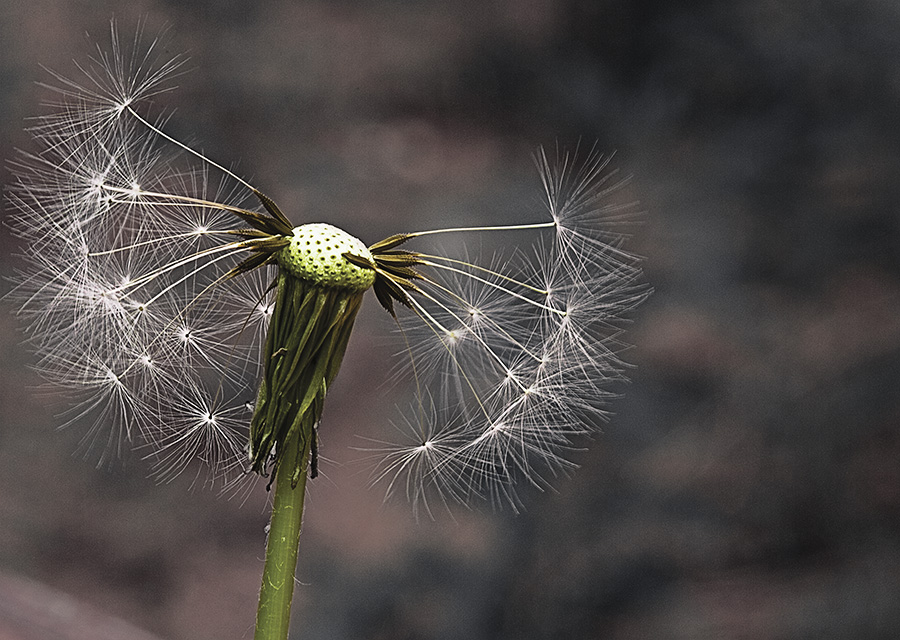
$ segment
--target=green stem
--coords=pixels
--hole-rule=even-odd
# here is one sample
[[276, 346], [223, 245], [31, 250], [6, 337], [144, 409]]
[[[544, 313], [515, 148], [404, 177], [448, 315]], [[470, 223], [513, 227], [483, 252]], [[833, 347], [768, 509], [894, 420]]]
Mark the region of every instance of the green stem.
[[[287, 640], [288, 634], [304, 502], [311, 439], [307, 438], [301, 451], [295, 434], [284, 446], [283, 456], [278, 465], [275, 492], [267, 544], [264, 570], [262, 579], [254, 640]], [[292, 488], [292, 475], [297, 468], [301, 469], [296, 486]]]

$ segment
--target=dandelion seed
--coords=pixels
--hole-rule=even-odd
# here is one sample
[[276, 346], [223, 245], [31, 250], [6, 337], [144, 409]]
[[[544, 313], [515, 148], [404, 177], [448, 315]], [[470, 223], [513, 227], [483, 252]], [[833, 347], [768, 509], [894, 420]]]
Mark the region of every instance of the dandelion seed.
[[[181, 61], [162, 58], [156, 41], [144, 53], [127, 51], [114, 31], [111, 54], [101, 50], [74, 81], [56, 75], [58, 102], [32, 129], [39, 151], [20, 157], [10, 200], [15, 211], [14, 228], [24, 242], [25, 264], [14, 292], [38, 357], [37, 368], [51, 384], [76, 392], [77, 403], [66, 422], [87, 424], [84, 447], [101, 447], [103, 461], [132, 446], [149, 456], [159, 477], [168, 480], [196, 463], [207, 470], [203, 483], [230, 486], [251, 471], [274, 475], [283, 459], [292, 459], [291, 483], [315, 469], [317, 431], [327, 391], [338, 370], [363, 296], [368, 289], [403, 332], [408, 375], [418, 390], [396, 429], [405, 441], [371, 448], [380, 458], [373, 477], [428, 509], [432, 499], [444, 503], [484, 499], [518, 505], [521, 486], [542, 487], [571, 468], [567, 456], [579, 436], [592, 433], [606, 414], [610, 383], [624, 379], [620, 319], [647, 296], [638, 259], [627, 252], [612, 225], [627, 218], [629, 207], [610, 203], [607, 197], [621, 184], [606, 157], [592, 150], [579, 161], [577, 155], [537, 153], [535, 160], [546, 196], [544, 219], [505, 226], [465, 227], [401, 233], [367, 246], [334, 226], [313, 222], [294, 227], [271, 199], [226, 168], [171, 137], [150, 99], [170, 90]], [[483, 264], [473, 258], [426, 251], [428, 240], [447, 235], [503, 234], [521, 248]], [[310, 457], [309, 471], [287, 450], [304, 447]]]

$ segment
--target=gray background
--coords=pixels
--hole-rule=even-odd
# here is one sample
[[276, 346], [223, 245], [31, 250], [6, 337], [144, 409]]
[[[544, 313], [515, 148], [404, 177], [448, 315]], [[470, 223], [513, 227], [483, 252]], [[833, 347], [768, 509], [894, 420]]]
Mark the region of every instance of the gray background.
[[[66, 73], [92, 49], [84, 33], [103, 43], [113, 14], [126, 34], [143, 17], [148, 33], [169, 25], [173, 53], [189, 52], [191, 72], [166, 102], [176, 110], [170, 130], [247, 175], [298, 222], [330, 221], [371, 242], [396, 231], [516, 218], [534, 200], [539, 185], [529, 155], [537, 146], [597, 141], [634, 180], [618, 197], [639, 200], [646, 214], [630, 232], [656, 293], [637, 313], [631, 330], [633, 379], [604, 434], [576, 457], [582, 468], [553, 492], [528, 494], [522, 515], [481, 507], [416, 523], [402, 499], [383, 504], [353, 449], [365, 437], [378, 437], [393, 412], [377, 383], [390, 367], [389, 325], [372, 298], [366, 302], [340, 376], [329, 397], [323, 429], [324, 476], [311, 488], [295, 599], [296, 629], [309, 638], [381, 639], [672, 638], [887, 638], [900, 636], [900, 257], [899, 179], [900, 5], [892, 1], [807, 0], [674, 3], [650, 0], [479, 2], [95, 2], [7, 0], [0, 6], [0, 156], [31, 144], [22, 126], [47, 95], [34, 81], [48, 79], [40, 64]], [[34, 631], [65, 593], [73, 610], [111, 614], [172, 640], [251, 637], [266, 521], [266, 495], [260, 488], [243, 505], [190, 489], [190, 477], [157, 487], [137, 455], [106, 471], [73, 454], [79, 433], [53, 430], [62, 400], [37, 393], [14, 316], [0, 313], [0, 601], [24, 592], [23, 578], [49, 587], [30, 624], [25, 609], [0, 606], [0, 622], [24, 637], [66, 637]], [[14, 269], [15, 242], [2, 237], [4, 272]]]

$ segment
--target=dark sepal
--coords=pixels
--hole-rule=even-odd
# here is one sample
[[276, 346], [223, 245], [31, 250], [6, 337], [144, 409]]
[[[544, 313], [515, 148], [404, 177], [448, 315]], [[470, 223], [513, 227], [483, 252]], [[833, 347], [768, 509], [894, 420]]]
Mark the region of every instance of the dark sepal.
[[411, 267], [425, 264], [420, 253], [403, 250], [390, 251], [380, 252], [374, 255], [376, 262], [381, 266]]
[[269, 263], [274, 262], [275, 258], [273, 253], [256, 253], [243, 260], [230, 270], [225, 276], [226, 280], [253, 270]]
[[373, 289], [377, 299], [383, 308], [396, 320], [396, 315], [393, 306], [394, 297], [390, 288], [386, 283], [387, 278], [383, 276], [379, 275], [374, 282]]
[[276, 229], [278, 233], [289, 236], [293, 228], [290, 222], [282, 212], [275, 202], [267, 196], [254, 188], [254, 194], [259, 199], [263, 206], [275, 219], [279, 224], [280, 228]]
[[387, 271], [379, 269], [373, 287], [376, 297], [384, 308], [395, 318], [396, 317], [393, 307], [392, 300], [396, 300], [408, 308], [413, 308], [406, 291], [419, 291], [418, 287], [407, 279], [393, 275]]
[[390, 250], [408, 241], [413, 236], [410, 234], [395, 234], [376, 243], [370, 246], [369, 250], [374, 254]]
[[362, 256], [358, 256], [349, 252], [342, 253], [342, 255], [347, 261], [361, 268], [365, 268], [375, 270], [377, 265], [367, 258]]

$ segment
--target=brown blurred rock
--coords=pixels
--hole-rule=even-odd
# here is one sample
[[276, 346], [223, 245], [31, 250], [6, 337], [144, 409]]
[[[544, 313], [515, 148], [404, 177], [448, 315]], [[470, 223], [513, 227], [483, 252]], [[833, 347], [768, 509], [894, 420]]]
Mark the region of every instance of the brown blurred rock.
[[40, 583], [17, 576], [0, 575], [0, 640], [159, 640], [159, 637], [136, 627], [118, 618], [111, 616], [85, 604], [70, 595], [56, 591]]

